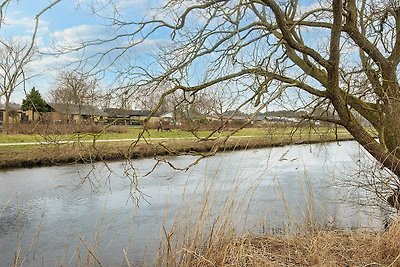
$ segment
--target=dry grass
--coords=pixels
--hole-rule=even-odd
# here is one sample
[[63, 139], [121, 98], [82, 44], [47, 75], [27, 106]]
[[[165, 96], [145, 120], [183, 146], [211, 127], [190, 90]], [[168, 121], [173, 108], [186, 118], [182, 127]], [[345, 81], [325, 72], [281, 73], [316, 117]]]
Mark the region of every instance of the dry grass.
[[[238, 194], [238, 190], [241, 186], [241, 182], [234, 179], [228, 194], [224, 196], [215, 185], [214, 181], [207, 181], [210, 185], [205, 189], [203, 198], [200, 202], [200, 208], [190, 208], [190, 196], [182, 199], [182, 206], [178, 210], [175, 221], [168, 227], [164, 225], [156, 266], [208, 266], [329, 266], [400, 266], [400, 221], [395, 221], [393, 225], [386, 231], [370, 228], [369, 230], [361, 229], [345, 230], [336, 225], [327, 225], [323, 218], [317, 219], [313, 205], [314, 201], [311, 191], [306, 190], [303, 194], [311, 194], [307, 201], [308, 211], [296, 229], [289, 230], [281, 229], [264, 234], [255, 234], [246, 224], [253, 195], [262, 176], [251, 178], [251, 184], [244, 195]], [[340, 222], [340, 217], [334, 219]]]
[[98, 133], [102, 132], [113, 133], [124, 133], [128, 132], [128, 127], [124, 126], [112, 126], [104, 127], [104, 125], [86, 124], [12, 124], [7, 131], [8, 134], [27, 134], [50, 135], [62, 135], [80, 133]]
[[399, 256], [400, 258], [400, 224], [397, 224], [388, 231], [381, 233], [377, 233], [358, 231], [321, 231], [310, 234], [304, 234], [281, 236], [262, 235], [258, 236], [251, 235], [238, 237], [233, 236], [230, 238], [217, 242], [211, 247], [200, 252], [196, 252], [203, 257], [193, 257], [191, 262], [189, 262], [184, 266], [400, 266]]
[[284, 234], [280, 235], [264, 234], [257, 235], [253, 234], [241, 235], [236, 232], [232, 224], [226, 220], [218, 226], [217, 219], [212, 226], [210, 231], [204, 230], [209, 228], [196, 225], [184, 229], [184, 234], [180, 233], [177, 239], [184, 238], [175, 242], [171, 241], [174, 231], [165, 233], [165, 244], [160, 251], [158, 266], [263, 266], [395, 266], [400, 266], [400, 222], [396, 222], [388, 231], [342, 230], [321, 230], [295, 234]]
[[[173, 139], [166, 141], [140, 142], [133, 146], [131, 142], [95, 143], [84, 143], [77, 141], [69, 144], [9, 146], [0, 147], [0, 168], [29, 167], [81, 163], [89, 163], [108, 160], [120, 160], [167, 155], [178, 155], [182, 153], [194, 154], [199, 153], [208, 152], [220, 142], [220, 140], [201, 141], [193, 139], [188, 139], [174, 140]], [[280, 146], [294, 144], [316, 143], [351, 139], [348, 135], [342, 136], [338, 138], [334, 136], [314, 135], [308, 136], [301, 136], [290, 138], [286, 136], [282, 136], [271, 138], [242, 138], [238, 137], [229, 139], [226, 143], [218, 148], [218, 151], [227, 151], [245, 149]]]

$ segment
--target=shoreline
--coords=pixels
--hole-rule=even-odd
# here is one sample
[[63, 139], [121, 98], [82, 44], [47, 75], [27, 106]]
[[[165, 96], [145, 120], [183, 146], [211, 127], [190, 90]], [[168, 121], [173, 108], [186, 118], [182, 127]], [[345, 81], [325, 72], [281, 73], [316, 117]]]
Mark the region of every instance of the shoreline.
[[[88, 164], [105, 161], [117, 161], [150, 158], [157, 156], [177, 156], [181, 154], [192, 155], [199, 155], [208, 153], [217, 145], [220, 140], [208, 141], [202, 141], [190, 139], [167, 139], [160, 142], [140, 142], [132, 147], [132, 142], [126, 143], [120, 143], [104, 142], [92, 144], [88, 143], [72, 143], [53, 145], [46, 145], [11, 147], [0, 149], [0, 169], [30, 168], [37, 167], [55, 166], [79, 164]], [[267, 137], [259, 137], [231, 138], [222, 146], [218, 147], [217, 153], [249, 149], [253, 149], [273, 147], [280, 147], [290, 145], [312, 144], [336, 142], [341, 141], [350, 141], [355, 139], [348, 135], [340, 137], [325, 136], [322, 135], [318, 136], [314, 136], [290, 138], [285, 137], [272, 139]]]

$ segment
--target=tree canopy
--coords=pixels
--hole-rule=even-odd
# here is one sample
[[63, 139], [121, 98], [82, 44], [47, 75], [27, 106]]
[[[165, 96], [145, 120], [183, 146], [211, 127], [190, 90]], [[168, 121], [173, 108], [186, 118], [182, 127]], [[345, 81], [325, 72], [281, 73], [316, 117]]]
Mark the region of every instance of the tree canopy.
[[98, 99], [98, 92], [96, 90], [97, 83], [96, 79], [91, 78], [83, 72], [73, 71], [64, 71], [59, 74], [57, 79], [57, 83], [55, 88], [50, 92], [51, 96], [51, 101], [55, 103], [67, 104], [71, 104], [80, 106], [85, 105], [93, 105]]
[[25, 99], [23, 99], [22, 104], [22, 110], [26, 111], [27, 110], [33, 110], [37, 112], [46, 112], [48, 108], [47, 109], [47, 105], [45, 101], [42, 97], [39, 91], [35, 89], [35, 87], [34, 86], [28, 94], [27, 94]]

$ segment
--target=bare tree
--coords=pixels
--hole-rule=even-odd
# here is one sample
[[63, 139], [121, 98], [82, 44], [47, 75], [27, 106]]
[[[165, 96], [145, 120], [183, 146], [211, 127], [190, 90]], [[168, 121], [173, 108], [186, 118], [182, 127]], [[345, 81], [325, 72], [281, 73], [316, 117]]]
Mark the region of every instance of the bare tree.
[[209, 92], [208, 91], [209, 107], [209, 113], [216, 117], [216, 118], [220, 120], [221, 123], [224, 123], [225, 118], [224, 113], [225, 115], [228, 111], [235, 110], [235, 102], [237, 101], [238, 95], [234, 92], [227, 90], [221, 90], [218, 88], [217, 90], [213, 90]]
[[10, 107], [10, 100], [12, 95], [16, 89], [21, 86], [24, 86], [27, 79], [26, 73], [27, 65], [31, 62], [34, 51], [34, 47], [27, 43], [20, 41], [10, 41], [6, 42], [0, 40], [0, 96], [4, 96], [5, 102], [4, 127], [7, 129], [9, 125]]
[[[39, 24], [40, 17], [54, 6], [62, 0], [56, 0], [51, 2], [36, 14], [32, 22], [32, 26], [33, 30], [29, 41], [24, 42], [22, 41], [10, 41], [0, 40], [0, 96], [5, 96], [5, 112], [4, 125], [7, 130], [9, 125], [10, 99], [14, 91], [20, 86], [24, 86], [27, 77], [25, 72], [28, 64], [32, 61], [32, 57], [36, 49], [35, 43]], [[0, 2], [0, 28], [5, 26], [4, 21], [8, 5], [14, 1], [10, 0], [4, 0]]]
[[[129, 43], [103, 52], [123, 55], [161, 31], [170, 33], [170, 41], [162, 46], [157, 57], [157, 67], [152, 69], [146, 66], [130, 66], [126, 72], [139, 84], [155, 85], [162, 84], [172, 84], [161, 96], [160, 104], [168, 94], [180, 91], [193, 94], [222, 84], [240, 88], [247, 96], [237, 107], [252, 103], [257, 109], [284, 95], [290, 95], [296, 104], [309, 112], [305, 118], [325, 121], [344, 126], [362, 146], [379, 162], [400, 177], [400, 102], [400, 86], [398, 80], [400, 56], [400, 3], [395, 0], [338, 0], [314, 2], [307, 6], [301, 6], [298, 1], [250, 0], [237, 1], [219, 0], [196, 1], [170, 0], [156, 12], [151, 12], [152, 16], [141, 22], [127, 21], [117, 12], [119, 17], [109, 17], [124, 32], [101, 43], [122, 40], [130, 35]], [[356, 119], [357, 113], [370, 123], [379, 136], [379, 143], [373, 133]], [[319, 107], [333, 111], [336, 116], [320, 116], [312, 111]], [[97, 40], [84, 43], [84, 47], [99, 44]], [[136, 30], [130, 30], [136, 24]], [[191, 78], [195, 72], [197, 78]]]
[[86, 105], [93, 105], [99, 101], [101, 97], [101, 93], [97, 91], [97, 87], [98, 83], [96, 79], [90, 77], [82, 72], [74, 71], [65, 71], [61, 72], [57, 79], [55, 88], [50, 91], [50, 97], [52, 102], [61, 104], [65, 104], [81, 106]]

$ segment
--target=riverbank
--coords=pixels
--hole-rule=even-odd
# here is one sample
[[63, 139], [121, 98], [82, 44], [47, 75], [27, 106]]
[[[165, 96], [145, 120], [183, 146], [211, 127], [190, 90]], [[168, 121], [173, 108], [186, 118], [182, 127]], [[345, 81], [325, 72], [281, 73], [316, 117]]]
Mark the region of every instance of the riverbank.
[[117, 140], [118, 142], [105, 141], [101, 142], [83, 140], [85, 141], [59, 142], [57, 144], [47, 143], [43, 143], [35, 145], [22, 145], [14, 146], [12, 145], [0, 147], [0, 168], [18, 168], [42, 166], [49, 166], [82, 163], [90, 163], [102, 161], [122, 160], [160, 156], [173, 156], [182, 154], [201, 155], [206, 156], [215, 151], [231, 151], [243, 149], [249, 149], [282, 146], [293, 144], [307, 144], [337, 141], [352, 140], [352, 137], [347, 133], [341, 133], [337, 135], [330, 133], [278, 135], [271, 135], [266, 137], [258, 136], [235, 136], [222, 143], [224, 139], [220, 138], [204, 141], [194, 138], [169, 138], [142, 140], [136, 143], [132, 141]]
[[303, 234], [273, 235], [266, 234], [262, 235], [231, 236], [225, 237], [209, 246], [197, 246], [198, 250], [182, 249], [178, 258], [169, 257], [170, 261], [164, 258], [162, 262], [175, 263], [173, 266], [252, 266], [260, 267], [265, 266], [338, 266], [400, 266], [400, 256], [399, 252], [400, 240], [400, 225], [397, 221], [388, 231], [372, 232], [357, 230], [348, 231], [340, 230], [321, 230]]
[[[309, 146], [295, 146], [287, 148], [219, 154], [209, 160], [202, 161], [188, 173], [173, 171], [167, 164], [162, 164], [146, 178], [138, 180], [139, 189], [149, 202], [141, 201], [132, 204], [140, 203], [140, 212], [130, 206], [131, 188], [129, 179], [119, 179], [127, 166], [118, 162], [108, 164], [113, 172], [108, 172], [103, 168], [77, 167], [23, 169], [3, 172], [2, 178], [3, 184], [0, 190], [1, 202], [10, 208], [3, 209], [3, 229], [7, 234], [3, 239], [4, 246], [0, 258], [5, 262], [15, 254], [13, 250], [14, 237], [23, 231], [29, 237], [20, 242], [22, 258], [37, 239], [36, 229], [40, 229], [39, 247], [33, 251], [42, 257], [28, 258], [25, 262], [29, 264], [45, 265], [116, 266], [398, 266], [399, 228], [391, 228], [387, 231], [381, 231], [380, 224], [371, 222], [375, 215], [368, 213], [364, 220], [348, 215], [360, 212], [360, 207], [352, 209], [334, 204], [341, 199], [340, 189], [329, 182], [345, 169], [357, 166], [358, 145], [354, 142], [348, 142], [341, 145], [332, 144]], [[17, 205], [22, 210], [29, 208], [28, 229], [20, 229], [9, 222], [19, 215]], [[139, 173], [147, 173], [154, 165], [150, 158], [137, 164]], [[283, 154], [287, 160], [277, 160]], [[19, 202], [22, 196], [27, 205]], [[90, 193], [93, 184], [96, 192]], [[43, 227], [35, 225], [43, 221]], [[24, 263], [24, 257], [17, 263]], [[82, 247], [82, 243], [87, 245], [86, 249]], [[93, 175], [86, 176], [91, 170]]]

